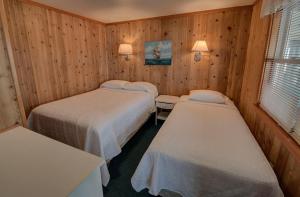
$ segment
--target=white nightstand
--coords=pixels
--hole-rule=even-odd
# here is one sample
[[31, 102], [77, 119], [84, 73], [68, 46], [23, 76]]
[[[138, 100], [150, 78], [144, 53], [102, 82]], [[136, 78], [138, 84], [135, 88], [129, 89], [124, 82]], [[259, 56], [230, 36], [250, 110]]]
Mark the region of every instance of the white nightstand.
[[157, 120], [166, 120], [169, 114], [174, 107], [177, 102], [179, 101], [179, 97], [175, 96], [164, 95], [160, 95], [155, 99], [156, 103], [156, 114], [155, 125], [157, 125]]

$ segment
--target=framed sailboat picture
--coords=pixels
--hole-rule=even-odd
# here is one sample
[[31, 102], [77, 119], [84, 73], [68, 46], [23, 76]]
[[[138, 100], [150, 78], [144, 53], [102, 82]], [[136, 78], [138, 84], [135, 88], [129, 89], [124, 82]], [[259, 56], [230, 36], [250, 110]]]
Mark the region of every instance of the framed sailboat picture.
[[144, 48], [145, 54], [145, 65], [171, 65], [172, 63], [172, 43], [170, 40], [167, 40], [163, 41], [157, 41], [145, 42], [144, 44], [145, 50]]

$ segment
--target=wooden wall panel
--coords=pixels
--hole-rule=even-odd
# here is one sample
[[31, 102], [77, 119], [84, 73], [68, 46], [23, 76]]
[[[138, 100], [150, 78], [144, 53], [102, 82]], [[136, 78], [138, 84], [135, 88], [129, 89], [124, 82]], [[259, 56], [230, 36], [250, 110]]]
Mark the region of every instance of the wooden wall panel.
[[246, 121], [257, 140], [273, 167], [277, 175], [282, 188], [287, 196], [300, 197], [300, 147], [280, 126], [261, 109], [257, 105], [259, 94], [261, 77], [263, 72], [265, 52], [267, 44], [269, 26], [271, 21], [271, 17], [260, 18], [261, 0], [258, 0], [254, 7], [250, 32], [245, 68], [244, 77], [239, 108]]
[[[143, 80], [151, 82], [157, 85], [161, 94], [181, 95], [186, 94], [193, 89], [211, 89], [220, 91], [225, 93], [237, 103], [239, 102], [241, 88], [247, 47], [249, 30], [251, 20], [252, 6], [233, 8], [165, 17], [118, 23], [114, 24], [108, 24], [106, 31], [107, 37], [108, 55], [109, 79]], [[173, 62], [172, 66], [144, 66], [144, 41], [171, 40], [173, 45]], [[191, 50], [195, 41], [201, 39], [205, 39], [211, 52], [205, 54], [201, 62], [195, 63], [193, 59], [193, 54]], [[120, 43], [133, 43], [134, 54], [128, 62], [118, 55], [118, 47]]]
[[9, 59], [8, 54], [4, 33], [1, 15], [0, 18], [0, 131], [1, 131], [16, 124], [22, 124], [21, 114], [19, 109], [19, 105], [18, 105], [16, 92], [15, 88]]
[[[27, 114], [34, 107], [40, 104], [77, 94], [97, 88], [102, 81], [109, 79], [143, 80], [151, 82], [157, 85], [161, 94], [169, 94], [176, 95], [187, 94], [189, 90], [206, 88], [220, 91], [226, 94], [238, 104], [241, 112], [253, 133], [272, 165], [287, 196], [300, 196], [300, 148], [272, 119], [257, 106], [261, 75], [263, 69], [264, 53], [267, 44], [268, 30], [270, 22], [270, 17], [260, 18], [261, 0], [257, 1], [252, 12], [252, 7], [242, 7], [180, 15], [104, 25], [100, 23], [48, 8], [15, 0], [5, 0], [6, 11], [15, 62], [23, 100]], [[13, 118], [4, 120], [1, 115], [0, 119], [0, 125], [6, 122], [12, 123], [20, 120], [16, 107], [16, 94], [14, 90], [7, 54], [2, 38], [0, 37], [0, 95], [6, 95], [0, 99], [0, 113], [11, 113]], [[167, 40], [173, 40], [173, 65], [168, 67], [156, 66], [144, 66], [144, 41]], [[191, 50], [194, 42], [199, 39], [203, 39], [207, 41], [210, 52], [205, 54], [201, 62], [195, 64]], [[134, 54], [128, 62], [117, 54], [119, 43], [133, 43]]]
[[41, 7], [30, 3], [17, 0], [5, 0], [5, 4], [8, 21], [9, 30], [12, 43], [17, 72], [24, 104], [27, 115], [33, 107], [48, 102], [92, 90], [98, 87], [100, 83], [106, 80], [108, 75], [105, 50], [105, 27], [102, 23], [70, 15], [45, 7]]

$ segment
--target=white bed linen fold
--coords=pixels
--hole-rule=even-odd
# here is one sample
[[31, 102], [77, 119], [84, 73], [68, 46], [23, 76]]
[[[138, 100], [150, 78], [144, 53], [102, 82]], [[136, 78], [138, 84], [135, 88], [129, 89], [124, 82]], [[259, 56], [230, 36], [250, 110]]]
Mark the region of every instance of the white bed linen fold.
[[[101, 88], [90, 92], [42, 105], [34, 109], [29, 116], [29, 126], [32, 130], [40, 133], [62, 142], [86, 151], [104, 158], [107, 162], [120, 153], [123, 146], [135, 133], [149, 117], [154, 109], [154, 100], [151, 94], [144, 92], [122, 90]], [[103, 185], [107, 185], [110, 177], [106, 164], [101, 169], [101, 173]]]
[[157, 195], [163, 190], [167, 190], [178, 193], [185, 197], [221, 197], [244, 196], [259, 197], [263, 196], [278, 197], [283, 196], [276, 177], [271, 167], [263, 153], [241, 116], [239, 112], [232, 102], [228, 101], [226, 105], [220, 104], [203, 103], [195, 101], [190, 101], [183, 97], [175, 107], [144, 155], [133, 176], [131, 181], [133, 186], [136, 191], [140, 191], [145, 188], [149, 188], [149, 193]]

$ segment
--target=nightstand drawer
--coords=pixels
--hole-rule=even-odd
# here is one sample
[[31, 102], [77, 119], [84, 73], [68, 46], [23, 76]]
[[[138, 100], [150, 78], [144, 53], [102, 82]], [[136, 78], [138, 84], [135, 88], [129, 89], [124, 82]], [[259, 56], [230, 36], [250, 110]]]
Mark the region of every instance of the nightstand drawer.
[[156, 102], [156, 107], [164, 109], [173, 109], [175, 105], [176, 104], [168, 103]]

